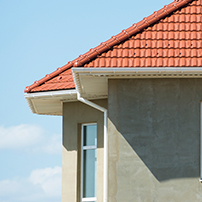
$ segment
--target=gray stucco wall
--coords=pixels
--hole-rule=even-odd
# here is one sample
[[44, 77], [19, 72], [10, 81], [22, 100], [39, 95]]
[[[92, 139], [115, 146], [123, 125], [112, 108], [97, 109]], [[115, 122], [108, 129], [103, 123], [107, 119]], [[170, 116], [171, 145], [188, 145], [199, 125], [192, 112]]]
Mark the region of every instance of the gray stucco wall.
[[200, 124], [200, 102], [202, 99], [202, 79], [127, 79], [117, 80], [109, 80], [108, 110], [109, 122], [108, 126], [109, 142], [109, 202], [168, 202], [202, 202], [202, 185], [199, 181]]
[[[103, 201], [103, 126], [104, 118], [103, 113], [99, 111], [80, 102], [74, 102], [70, 103], [63, 103], [63, 145], [62, 180], [62, 202], [80, 202], [80, 164], [81, 160], [80, 157], [81, 123], [97, 123], [97, 168], [97, 201], [99, 202]], [[99, 105], [107, 108], [107, 100], [98, 100], [92, 101]]]

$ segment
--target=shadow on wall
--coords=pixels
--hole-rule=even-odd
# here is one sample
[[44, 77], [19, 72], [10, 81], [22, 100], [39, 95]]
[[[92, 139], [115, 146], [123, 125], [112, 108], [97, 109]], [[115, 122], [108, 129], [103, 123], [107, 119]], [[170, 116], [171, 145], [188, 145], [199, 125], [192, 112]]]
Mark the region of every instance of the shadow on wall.
[[[202, 79], [153, 79], [144, 80], [140, 79], [138, 80], [123, 80], [111, 81], [109, 90], [114, 90], [116, 97], [109, 98], [109, 119], [111, 123], [109, 130], [112, 135], [109, 144], [113, 141], [117, 143], [117, 151], [116, 169], [120, 170], [121, 165], [132, 177], [146, 166], [153, 175], [159, 181], [163, 181], [175, 178], [182, 178], [199, 177], [199, 159], [200, 137], [199, 132], [200, 126], [200, 103], [202, 96], [201, 90]], [[113, 153], [111, 146], [109, 152]]]
[[[63, 108], [63, 146], [66, 150], [67, 151], [76, 151], [80, 149], [81, 133], [81, 127], [82, 123], [97, 123], [97, 139], [98, 137], [97, 144], [97, 148], [103, 148], [103, 124], [104, 119], [103, 116], [103, 112], [100, 111], [80, 102], [71, 102], [69, 103], [64, 103]], [[92, 101], [100, 106], [107, 108], [107, 101], [106, 99], [103, 99], [99, 100], [94, 100]]]

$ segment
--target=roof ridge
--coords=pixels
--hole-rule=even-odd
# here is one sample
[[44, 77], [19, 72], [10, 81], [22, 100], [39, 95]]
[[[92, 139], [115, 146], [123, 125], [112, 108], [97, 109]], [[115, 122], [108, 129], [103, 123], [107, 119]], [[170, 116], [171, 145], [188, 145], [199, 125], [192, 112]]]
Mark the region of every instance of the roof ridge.
[[177, 10], [195, 0], [174, 0], [173, 2], [167, 5], [166, 5], [161, 9], [155, 12], [149, 16], [144, 18], [140, 21], [139, 22], [134, 24], [130, 27], [121, 31], [118, 35], [113, 36], [108, 40], [102, 43], [96, 47], [91, 49], [87, 52], [75, 59], [69, 62], [68, 63], [50, 74], [48, 74], [44, 77], [38, 81], [36, 81], [31, 85], [25, 88], [24, 92], [27, 93], [31, 91], [34, 88], [51, 79], [66, 70], [72, 67], [77, 67], [81, 66], [94, 58], [98, 55], [108, 50], [114, 46], [124, 41], [133, 35], [143, 30], [153, 24], [157, 22], [161, 19], [167, 16], [173, 12]]

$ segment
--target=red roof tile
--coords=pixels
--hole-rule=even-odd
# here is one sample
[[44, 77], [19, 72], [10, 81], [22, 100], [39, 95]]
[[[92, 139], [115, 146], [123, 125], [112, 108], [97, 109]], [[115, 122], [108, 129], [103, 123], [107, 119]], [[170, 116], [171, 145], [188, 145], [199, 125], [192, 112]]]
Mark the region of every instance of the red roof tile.
[[55, 90], [68, 89], [75, 88], [71, 70], [72, 67], [193, 67], [202, 66], [202, 16], [202, 0], [175, 0], [175, 1], [149, 16], [136, 24], [135, 24], [103, 43], [93, 49], [91, 49], [86, 53], [64, 66], [58, 69], [25, 89], [25, 92], [31, 92]]

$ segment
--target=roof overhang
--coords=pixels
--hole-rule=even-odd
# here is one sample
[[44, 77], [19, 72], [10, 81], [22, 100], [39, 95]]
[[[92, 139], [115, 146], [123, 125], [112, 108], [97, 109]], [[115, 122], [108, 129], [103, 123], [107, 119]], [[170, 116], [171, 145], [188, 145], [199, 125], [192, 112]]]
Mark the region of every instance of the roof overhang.
[[62, 103], [65, 102], [69, 102], [76, 101], [77, 99], [77, 94], [76, 90], [61, 90], [59, 91], [51, 91], [45, 92], [29, 93], [25, 93], [24, 95], [27, 101], [28, 105], [32, 112], [37, 114], [52, 115], [62, 115]]
[[62, 102], [70, 102], [77, 101], [77, 92], [79, 92], [82, 97], [90, 100], [97, 99], [103, 99], [108, 97], [108, 79], [128, 79], [135, 78], [135, 79], [144, 78], [202, 78], [202, 67], [198, 67], [172, 68], [136, 68], [91, 68], [75, 67], [77, 68], [72, 68], [73, 76], [76, 88], [75, 90], [61, 90], [44, 92], [30, 93], [25, 93], [25, 97], [31, 110], [33, 113], [51, 115], [62, 115]]
[[76, 86], [76, 90], [80, 93], [82, 97], [89, 99], [100, 99], [108, 97], [108, 79], [122, 79], [137, 78], [135, 79], [142, 78], [202, 78], [202, 67], [195, 67], [173, 68], [169, 67], [157, 68], [105, 68], [85, 68], [81, 67], [79, 68], [75, 67], [77, 68], [72, 68], [74, 80]]

